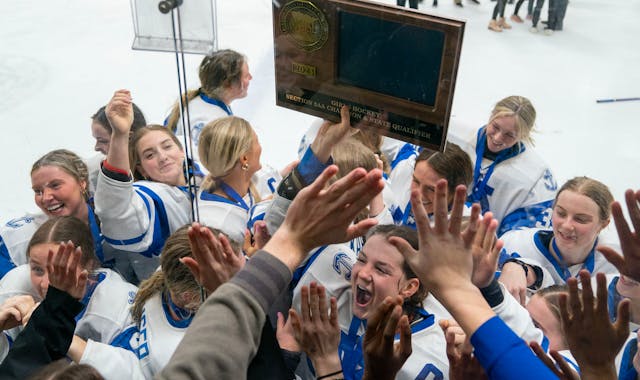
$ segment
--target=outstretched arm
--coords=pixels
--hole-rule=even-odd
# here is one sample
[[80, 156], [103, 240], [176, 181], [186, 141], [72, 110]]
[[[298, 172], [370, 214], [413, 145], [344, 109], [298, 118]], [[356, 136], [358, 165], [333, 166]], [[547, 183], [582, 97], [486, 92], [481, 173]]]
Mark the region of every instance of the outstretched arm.
[[[471, 281], [474, 265], [471, 250], [474, 234], [461, 234], [462, 210], [466, 196], [466, 187], [457, 186], [450, 218], [448, 218], [447, 185], [445, 180], [441, 180], [436, 184], [435, 199], [434, 227], [431, 227], [417, 191], [412, 191], [411, 198], [419, 236], [419, 251], [415, 250], [407, 243], [401, 239], [391, 238], [391, 242], [402, 252], [406, 260], [418, 277], [447, 309], [471, 339], [477, 357], [490, 378], [503, 379], [522, 378], [524, 372], [530, 378], [554, 375], [531, 352], [527, 345], [519, 338], [498, 318], [484, 299], [479, 290]], [[490, 218], [485, 218], [482, 223], [491, 223]], [[501, 340], [496, 340], [495, 336], [500, 336]]]

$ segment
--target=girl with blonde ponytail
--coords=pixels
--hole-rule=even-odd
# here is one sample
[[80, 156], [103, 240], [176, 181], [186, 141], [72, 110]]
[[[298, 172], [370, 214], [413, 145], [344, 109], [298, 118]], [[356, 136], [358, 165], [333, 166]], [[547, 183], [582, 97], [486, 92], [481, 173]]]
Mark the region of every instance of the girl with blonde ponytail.
[[199, 150], [200, 161], [209, 172], [202, 184], [198, 198], [200, 221], [204, 224], [221, 230], [236, 242], [243, 242], [253, 207], [261, 201], [263, 196], [270, 197], [281, 178], [280, 174], [272, 168], [268, 167], [262, 170], [260, 159], [262, 150], [258, 137], [247, 120], [230, 115], [207, 124], [200, 135]]

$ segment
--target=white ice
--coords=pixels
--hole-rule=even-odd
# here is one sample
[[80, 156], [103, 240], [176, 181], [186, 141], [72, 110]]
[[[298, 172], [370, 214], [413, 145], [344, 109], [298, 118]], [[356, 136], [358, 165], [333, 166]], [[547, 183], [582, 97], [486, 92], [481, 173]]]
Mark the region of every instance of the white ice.
[[[455, 7], [452, 0], [441, 0], [438, 8], [431, 8], [431, 0], [424, 0], [419, 10], [460, 18], [467, 21], [452, 113], [454, 121], [480, 126], [485, 123], [495, 102], [506, 95], [519, 94], [532, 99], [538, 113], [536, 141], [538, 150], [546, 157], [560, 182], [577, 175], [587, 175], [608, 184], [618, 200], [627, 187], [640, 188], [640, 102], [596, 104], [596, 98], [640, 97], [640, 0], [570, 0], [563, 31], [550, 36], [529, 33], [527, 24], [514, 24], [512, 29], [499, 34], [486, 29], [495, 2], [485, 0], [478, 6], [466, 0], [462, 9]], [[72, 0], [56, 1], [23, 0], [5, 4], [0, 29], [0, 123], [4, 136], [0, 141], [3, 173], [0, 218], [4, 221], [34, 208], [29, 172], [34, 160], [51, 149], [67, 147], [85, 157], [93, 155], [89, 116], [108, 101], [114, 89], [129, 88], [150, 122], [160, 123], [177, 96], [178, 87], [173, 54], [131, 51], [133, 32], [129, 1], [121, 0]], [[247, 55], [253, 75], [248, 97], [233, 104], [234, 112], [250, 121], [258, 131], [263, 147], [263, 162], [280, 167], [295, 158], [298, 141], [313, 118], [275, 106], [272, 42], [271, 2], [266, 0], [218, 0], [219, 44], [221, 48], [232, 48]], [[189, 87], [197, 87], [197, 69], [201, 56], [187, 56]], [[507, 16], [513, 11], [513, 5], [508, 5]], [[526, 14], [525, 4], [519, 14]]]

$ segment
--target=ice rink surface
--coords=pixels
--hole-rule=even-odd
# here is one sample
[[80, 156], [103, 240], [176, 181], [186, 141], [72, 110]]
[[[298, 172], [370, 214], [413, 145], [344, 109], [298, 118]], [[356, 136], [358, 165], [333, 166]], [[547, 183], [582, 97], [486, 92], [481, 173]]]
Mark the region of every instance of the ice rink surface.
[[[513, 29], [498, 33], [488, 31], [487, 26], [494, 3], [484, 0], [480, 6], [464, 0], [464, 8], [455, 7], [452, 0], [440, 0], [439, 8], [432, 8], [430, 0], [425, 0], [420, 6], [420, 11], [463, 19], [467, 21], [453, 105], [451, 128], [463, 125], [479, 127], [485, 123], [495, 102], [508, 95], [522, 95], [531, 99], [537, 110], [536, 148], [547, 160], [560, 182], [577, 175], [587, 175], [608, 184], [618, 200], [627, 187], [640, 188], [640, 102], [596, 104], [596, 98], [640, 97], [640, 0], [570, 0], [563, 31], [550, 36], [529, 33], [529, 24], [514, 24]], [[0, 26], [0, 120], [3, 136], [0, 140], [3, 174], [0, 219], [6, 220], [35, 209], [29, 175], [31, 164], [50, 149], [67, 148], [85, 157], [93, 155], [93, 141], [90, 131], [90, 116], [108, 101], [114, 90], [128, 87], [150, 123], [161, 123], [177, 96], [178, 88], [174, 54], [131, 50], [133, 28], [129, 2], [124, 0], [63, 0], [59, 1], [21, 0], [5, 8]], [[234, 49], [247, 55], [253, 76], [248, 97], [233, 103], [234, 113], [249, 120], [258, 132], [263, 148], [262, 162], [281, 167], [295, 158], [299, 139], [314, 118], [275, 106], [271, 2], [267, 0], [218, 0], [219, 47]], [[197, 68], [202, 56], [187, 56], [189, 86], [198, 87]], [[507, 5], [506, 15], [513, 13], [513, 5]], [[526, 4], [519, 14], [526, 15]]]

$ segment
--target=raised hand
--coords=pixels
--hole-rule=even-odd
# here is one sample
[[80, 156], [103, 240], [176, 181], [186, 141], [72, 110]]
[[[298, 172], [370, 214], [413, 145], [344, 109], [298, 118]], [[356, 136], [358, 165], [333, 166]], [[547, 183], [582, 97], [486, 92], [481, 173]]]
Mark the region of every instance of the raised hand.
[[570, 278], [567, 282], [569, 289], [569, 294], [560, 295], [559, 303], [563, 328], [571, 352], [577, 361], [581, 371], [582, 379], [594, 378], [616, 378], [614, 360], [630, 333], [628, 328], [630, 315], [628, 300], [624, 300], [618, 304], [617, 319], [615, 323], [610, 323], [607, 302], [606, 276], [602, 273], [596, 274], [597, 288], [597, 300], [593, 294], [589, 272], [585, 270], [580, 270], [579, 275], [582, 286], [581, 299], [578, 294], [578, 287], [576, 278]]
[[301, 317], [293, 308], [289, 312], [289, 316], [296, 340], [302, 349], [310, 357], [318, 376], [335, 372], [341, 370], [341, 364], [338, 352], [338, 347], [340, 340], [340, 328], [338, 321], [336, 299], [332, 297], [330, 301], [330, 314], [327, 308], [327, 300], [324, 286], [311, 282], [309, 287], [301, 286]]
[[622, 249], [622, 256], [610, 247], [602, 246], [596, 247], [605, 257], [610, 262], [619, 270], [619, 272], [632, 278], [637, 281], [640, 281], [640, 208], [638, 204], [640, 201], [640, 190], [635, 192], [629, 188], [625, 193], [625, 198], [629, 215], [635, 231], [631, 231], [628, 223], [624, 217], [620, 203], [616, 201], [612, 203], [611, 207], [612, 213]]
[[325, 121], [320, 128], [311, 146], [311, 148], [318, 159], [322, 162], [327, 162], [331, 155], [333, 147], [345, 138], [351, 136], [359, 130], [351, 127], [350, 122], [350, 114], [347, 106], [341, 106], [341, 119], [340, 123], [334, 124], [328, 121]]
[[214, 292], [220, 285], [227, 281], [245, 265], [246, 261], [241, 252], [235, 252], [231, 246], [227, 237], [221, 233], [217, 238], [210, 229], [194, 222], [188, 231], [189, 241], [193, 257], [184, 257], [179, 260], [188, 267], [200, 285], [201, 285], [210, 293]]
[[276, 255], [280, 260], [292, 270], [296, 268], [310, 250], [323, 245], [348, 241], [362, 235], [377, 223], [375, 219], [369, 218], [352, 225], [355, 218], [383, 188], [382, 173], [378, 168], [367, 173], [363, 168], [356, 169], [326, 188], [329, 179], [337, 173], [338, 169], [336, 165], [331, 165], [310, 185], [300, 191], [289, 208], [283, 223], [263, 249]]
[[420, 244], [419, 252], [415, 250], [405, 241], [398, 238], [390, 238], [390, 242], [395, 245], [404, 256], [411, 268], [421, 281], [436, 295], [458, 279], [470, 281], [473, 271], [473, 261], [470, 249], [473, 239], [467, 234], [463, 237], [461, 231], [462, 211], [466, 197], [466, 188], [461, 185], [456, 188], [450, 220], [448, 215], [447, 188], [447, 180], [439, 180], [436, 185], [434, 200], [434, 227], [431, 227], [424, 207], [420, 201], [420, 196], [417, 190], [411, 193], [411, 204], [416, 221]]
[[472, 244], [471, 249], [473, 260], [473, 266], [472, 283], [479, 288], [483, 288], [489, 285], [493, 280], [496, 271], [500, 252], [503, 246], [503, 242], [497, 239], [495, 232], [496, 232], [498, 224], [497, 220], [493, 219], [492, 213], [487, 212], [480, 223], [476, 234]]
[[47, 268], [49, 281], [49, 285], [54, 287], [69, 294], [74, 298], [79, 300], [83, 297], [86, 290], [86, 285], [88, 277], [88, 271], [82, 268], [81, 263], [82, 252], [81, 247], [75, 247], [72, 241], [65, 243], [61, 241], [55, 254], [51, 249], [48, 253]]
[[[402, 296], [397, 296], [393, 298], [388, 297], [383, 301], [368, 321], [363, 343], [363, 347], [365, 366], [363, 380], [394, 380], [396, 375], [412, 352], [411, 339], [411, 331], [407, 315], [402, 315]], [[399, 329], [400, 341], [394, 345], [394, 336]]]
[[105, 112], [114, 134], [120, 134], [128, 136], [133, 122], [133, 110], [131, 94], [128, 90], [122, 89], [116, 91], [106, 107]]
[[35, 302], [32, 296], [28, 295], [21, 295], [8, 298], [0, 307], [0, 331], [7, 330], [18, 326], [22, 323], [24, 318], [34, 306]]

